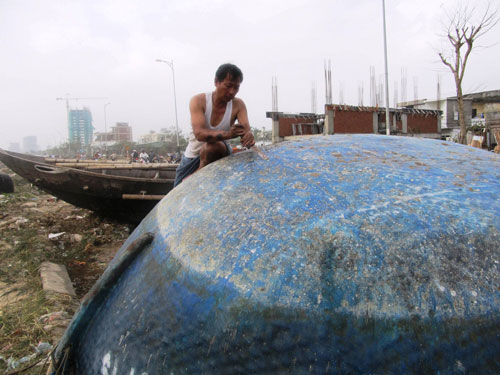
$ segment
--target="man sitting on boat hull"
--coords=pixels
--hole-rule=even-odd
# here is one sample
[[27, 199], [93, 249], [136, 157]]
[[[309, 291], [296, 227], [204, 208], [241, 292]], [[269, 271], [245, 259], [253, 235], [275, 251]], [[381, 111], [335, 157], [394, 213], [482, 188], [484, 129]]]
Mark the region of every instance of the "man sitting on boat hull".
[[[231, 154], [231, 147], [226, 141], [234, 138], [241, 137], [241, 145], [248, 148], [254, 145], [254, 138], [251, 132], [246, 107], [243, 101], [235, 97], [239, 90], [243, 77], [241, 70], [233, 64], [223, 64], [217, 70], [215, 77], [215, 91], [196, 95], [190, 100], [190, 107], [192, 130], [188, 145], [176, 172], [175, 186], [181, 183], [183, 179], [212, 162]], [[234, 124], [238, 119], [238, 124]]]

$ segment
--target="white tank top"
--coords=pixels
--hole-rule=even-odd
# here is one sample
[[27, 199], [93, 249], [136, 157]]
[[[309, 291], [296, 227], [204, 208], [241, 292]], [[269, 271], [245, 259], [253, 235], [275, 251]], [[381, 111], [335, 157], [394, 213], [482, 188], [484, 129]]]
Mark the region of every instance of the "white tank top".
[[[212, 111], [212, 92], [210, 92], [205, 94], [206, 98], [205, 125], [210, 129], [215, 130], [229, 130], [230, 126], [231, 117], [232, 109], [232, 100], [227, 103], [225, 113], [220, 123], [213, 127], [210, 123]], [[199, 156], [201, 148], [206, 142], [198, 141], [194, 135], [193, 131], [191, 131], [188, 145], [185, 151], [185, 156], [189, 158], [193, 158]]]

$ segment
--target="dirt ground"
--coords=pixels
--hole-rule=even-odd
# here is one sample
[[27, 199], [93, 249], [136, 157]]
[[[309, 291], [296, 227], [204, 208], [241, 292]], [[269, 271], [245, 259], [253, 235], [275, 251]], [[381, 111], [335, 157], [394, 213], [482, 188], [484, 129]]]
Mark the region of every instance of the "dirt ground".
[[[128, 236], [131, 230], [129, 226], [98, 217], [90, 211], [78, 208], [49, 195], [33, 186], [0, 163], [0, 173], [8, 174], [14, 182], [15, 192], [10, 194], [0, 193], [0, 373], [14, 373], [30, 365], [37, 364], [22, 374], [46, 374], [43, 365], [49, 352], [61, 336], [78, 306], [79, 302], [103, 272], [109, 262]], [[67, 269], [75, 290], [77, 297], [43, 291], [39, 270], [40, 266], [44, 260], [64, 265]], [[49, 234], [64, 233], [55, 238], [50, 239]]]

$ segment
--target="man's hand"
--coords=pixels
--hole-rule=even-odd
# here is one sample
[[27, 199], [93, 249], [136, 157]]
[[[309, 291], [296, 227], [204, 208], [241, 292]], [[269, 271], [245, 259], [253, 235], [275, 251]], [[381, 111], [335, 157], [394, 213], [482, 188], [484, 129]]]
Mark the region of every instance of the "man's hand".
[[241, 142], [242, 146], [248, 148], [252, 147], [255, 143], [255, 141], [253, 135], [251, 131], [247, 131], [241, 138]]
[[239, 137], [243, 137], [246, 131], [242, 124], [237, 123], [232, 126], [231, 126], [229, 131], [230, 133], [231, 139]]

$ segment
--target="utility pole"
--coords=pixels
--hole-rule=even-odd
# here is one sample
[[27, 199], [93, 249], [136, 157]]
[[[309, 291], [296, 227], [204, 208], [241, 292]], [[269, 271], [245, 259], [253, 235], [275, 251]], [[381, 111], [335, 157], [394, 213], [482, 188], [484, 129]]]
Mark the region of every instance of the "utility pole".
[[178, 127], [177, 107], [176, 98], [175, 77], [173, 60], [169, 61], [164, 60], [160, 59], [156, 59], [156, 62], [161, 62], [166, 64], [171, 68], [173, 77], [173, 81], [174, 101], [175, 109], [176, 129], [176, 140], [177, 152], [180, 156], [179, 134]]
[[390, 127], [389, 106], [389, 86], [388, 81], [389, 83], [388, 72], [387, 51], [386, 30], [385, 7], [385, 0], [382, 0], [383, 10], [383, 20], [384, 42], [384, 48], [385, 66], [385, 70], [386, 102], [386, 134], [390, 136]]
[[108, 138], [107, 129], [107, 118], [106, 107], [112, 103], [109, 103], [109, 102], [104, 105], [104, 113], [105, 131], [105, 144], [106, 158], [107, 156], [107, 142]]

